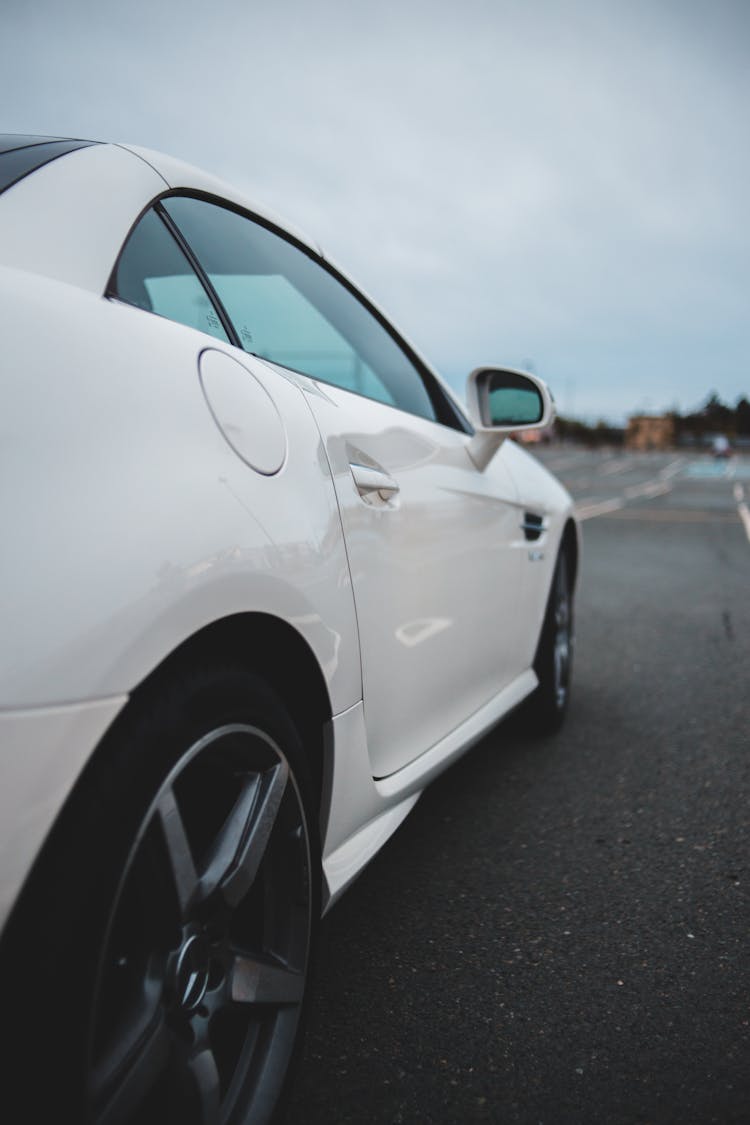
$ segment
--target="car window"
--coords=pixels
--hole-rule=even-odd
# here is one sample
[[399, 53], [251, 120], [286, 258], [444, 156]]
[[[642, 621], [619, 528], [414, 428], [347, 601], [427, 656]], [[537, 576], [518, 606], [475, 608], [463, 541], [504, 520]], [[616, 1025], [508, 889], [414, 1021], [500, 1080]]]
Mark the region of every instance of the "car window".
[[149, 210], [134, 229], [125, 245], [117, 265], [112, 288], [113, 295], [128, 303], [202, 331], [227, 342], [228, 337], [217, 313], [200, 279], [163, 221], [153, 210]]
[[322, 265], [292, 243], [250, 219], [227, 208], [190, 197], [168, 197], [161, 203], [206, 273], [233, 324], [243, 349], [273, 362], [432, 420], [436, 418], [435, 408], [421, 376], [406, 354], [365, 305]]

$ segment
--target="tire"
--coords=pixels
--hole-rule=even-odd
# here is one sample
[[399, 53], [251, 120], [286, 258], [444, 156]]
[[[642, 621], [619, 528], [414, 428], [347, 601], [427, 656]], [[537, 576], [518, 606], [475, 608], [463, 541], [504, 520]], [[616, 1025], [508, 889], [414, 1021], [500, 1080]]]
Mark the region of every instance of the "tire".
[[540, 638], [533, 666], [539, 682], [538, 686], [525, 704], [525, 715], [529, 728], [536, 734], [553, 734], [561, 728], [568, 710], [570, 697], [574, 641], [573, 622], [573, 593], [570, 561], [564, 545], [560, 551], [554, 572]]
[[[137, 693], [92, 760], [56, 828], [11, 929], [10, 951], [25, 967], [14, 999], [25, 1074], [23, 1093], [29, 1121], [62, 1120], [104, 1125], [243, 1125], [273, 1121], [283, 1101], [300, 1041], [314, 933], [320, 913], [320, 860], [310, 783], [300, 736], [280, 700], [263, 680], [240, 666], [173, 673]], [[39, 1062], [44, 1057], [47, 1079], [39, 1091]]]

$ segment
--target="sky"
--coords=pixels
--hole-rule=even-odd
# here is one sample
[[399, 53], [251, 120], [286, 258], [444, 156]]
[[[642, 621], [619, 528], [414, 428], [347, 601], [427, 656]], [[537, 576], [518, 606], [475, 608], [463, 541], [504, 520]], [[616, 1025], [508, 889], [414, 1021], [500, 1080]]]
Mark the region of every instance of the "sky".
[[547, 380], [564, 415], [621, 422], [631, 412], [696, 409], [713, 390], [732, 405], [750, 388], [750, 4], [744, 0], [325, 0], [212, 0], [0, 0], [0, 132], [71, 136], [140, 144], [175, 155], [226, 179], [311, 236], [383, 309], [460, 394], [472, 367], [493, 364], [528, 368]]

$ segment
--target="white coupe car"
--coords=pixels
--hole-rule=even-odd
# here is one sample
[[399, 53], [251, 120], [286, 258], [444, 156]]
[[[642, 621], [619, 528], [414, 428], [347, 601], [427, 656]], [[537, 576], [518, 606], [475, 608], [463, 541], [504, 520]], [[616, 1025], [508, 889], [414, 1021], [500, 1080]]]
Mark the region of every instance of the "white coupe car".
[[567, 491], [508, 435], [549, 425], [554, 409], [546, 385], [532, 375], [487, 366], [470, 373], [467, 413], [416, 350], [318, 247], [207, 174], [146, 149], [69, 139], [4, 135], [0, 140], [0, 439], [3, 530], [0, 671], [0, 904], [5, 1106], [18, 1086], [14, 1121], [231, 1125], [267, 1121], [280, 1111], [298, 1044], [316, 922], [410, 812], [424, 787], [509, 711], [523, 703], [528, 723], [548, 732], [559, 726], [568, 705], [578, 534]]

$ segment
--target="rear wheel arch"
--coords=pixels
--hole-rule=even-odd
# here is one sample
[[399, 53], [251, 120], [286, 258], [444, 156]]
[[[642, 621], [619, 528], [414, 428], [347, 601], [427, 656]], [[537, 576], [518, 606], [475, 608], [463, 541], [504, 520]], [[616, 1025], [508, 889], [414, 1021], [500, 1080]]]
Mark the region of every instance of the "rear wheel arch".
[[[25, 1089], [26, 1075], [24, 1060], [33, 1054], [39, 1003], [28, 1004], [35, 991], [28, 983], [36, 972], [49, 997], [58, 973], [58, 948], [71, 953], [70, 963], [75, 965], [75, 926], [101, 918], [113, 886], [113, 863], [125, 840], [132, 837], [142, 813], [141, 797], [157, 784], [172, 749], [153, 734], [163, 726], [158, 714], [171, 715], [164, 730], [189, 729], [201, 720], [199, 704], [244, 710], [241, 700], [249, 698], [249, 723], [257, 713], [263, 729], [281, 734], [280, 747], [294, 751], [289, 762], [297, 761], [296, 778], [308, 795], [311, 866], [313, 917], [320, 915], [320, 861], [315, 819], [320, 809], [324, 728], [331, 707], [322, 672], [310, 647], [291, 626], [268, 615], [243, 614], [220, 620], [190, 637], [155, 667], [137, 687], [85, 767], [44, 846], [2, 938], [3, 978], [8, 973], [7, 989], [18, 1032], [18, 1080]], [[60, 990], [69, 1023], [71, 1046], [58, 1076], [62, 1098], [77, 1106], [83, 1080], [81, 1048], [90, 1009], [78, 1008], [65, 989]], [[83, 995], [93, 994], [93, 963], [90, 957], [75, 975]], [[76, 870], [87, 895], [77, 889], [70, 900], [64, 892]], [[46, 1093], [33, 1095], [44, 1106]]]
[[222, 618], [195, 632], [154, 666], [131, 691], [127, 702], [90, 756], [58, 813], [14, 906], [0, 942], [0, 948], [17, 925], [16, 916], [25, 914], [24, 901], [34, 896], [39, 874], [54, 856], [60, 831], [65, 831], [65, 825], [79, 789], [88, 787], [89, 776], [97, 771], [120, 727], [128, 723], [132, 714], [157, 699], [160, 690], [177, 676], [206, 669], [240, 665], [261, 678], [278, 697], [298, 732], [304, 749], [312, 796], [319, 816], [323, 789], [324, 765], [324, 729], [332, 715], [331, 702], [321, 668], [312, 650], [302, 636], [285, 621], [263, 613], [241, 613]]
[[323, 734], [325, 725], [332, 716], [330, 697], [319, 662], [305, 639], [288, 623], [271, 615], [260, 613], [239, 613], [218, 620], [192, 634], [150, 671], [131, 693], [131, 702], [158, 688], [159, 680], [180, 668], [186, 669], [231, 663], [241, 664], [265, 680], [281, 699], [300, 734], [307, 757], [314, 794], [319, 806], [322, 791], [324, 754]]

